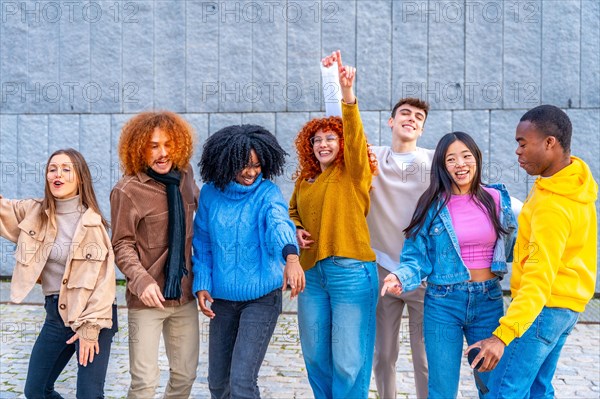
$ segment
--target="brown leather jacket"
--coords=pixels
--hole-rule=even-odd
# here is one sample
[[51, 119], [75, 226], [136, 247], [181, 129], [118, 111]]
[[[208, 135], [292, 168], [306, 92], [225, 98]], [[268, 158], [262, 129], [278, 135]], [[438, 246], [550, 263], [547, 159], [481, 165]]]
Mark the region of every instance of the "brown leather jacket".
[[[122, 271], [127, 280], [126, 300], [129, 308], [147, 308], [139, 297], [150, 284], [157, 283], [162, 293], [165, 281], [164, 268], [168, 252], [168, 206], [165, 186], [143, 173], [122, 177], [112, 190], [110, 197], [111, 211], [112, 241], [114, 248], [117, 267]], [[182, 174], [180, 188], [185, 209], [186, 238], [185, 249], [186, 267], [189, 273], [182, 278], [182, 297], [178, 300], [168, 300], [162, 303], [164, 307], [178, 306], [195, 300], [192, 291], [192, 277], [191, 256], [193, 229], [193, 216], [198, 204], [199, 189], [194, 181], [191, 165]]]
[[[96, 341], [100, 328], [112, 328], [112, 305], [115, 299], [116, 292], [114, 261], [114, 255], [108, 234], [101, 222], [101, 216], [89, 208], [83, 215], [75, 231], [67, 260], [59, 295], [59, 313], [66, 326], [71, 327], [82, 338], [92, 341]], [[46, 211], [42, 209], [42, 200], [35, 199], [15, 200], [4, 199], [0, 195], [0, 232], [1, 236], [17, 244], [15, 255], [16, 263], [11, 282], [11, 302], [19, 303], [24, 299], [38, 281], [49, 256], [49, 246], [53, 243], [57, 233], [56, 228], [50, 223], [42, 224], [41, 213]]]

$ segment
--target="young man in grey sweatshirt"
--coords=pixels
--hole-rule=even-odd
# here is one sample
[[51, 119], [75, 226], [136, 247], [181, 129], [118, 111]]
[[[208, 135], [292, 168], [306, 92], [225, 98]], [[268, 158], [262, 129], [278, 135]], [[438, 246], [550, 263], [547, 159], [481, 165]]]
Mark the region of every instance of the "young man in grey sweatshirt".
[[[416, 207], [419, 198], [429, 185], [431, 165], [434, 151], [417, 147], [417, 141], [422, 134], [429, 107], [428, 103], [416, 98], [402, 98], [393, 108], [388, 124], [391, 129], [392, 139], [392, 146], [374, 146], [370, 149], [377, 155], [379, 172], [373, 181], [371, 195], [371, 206], [367, 221], [369, 226], [372, 247], [377, 256], [380, 290], [385, 276], [398, 268], [405, 237], [403, 231], [409, 224]], [[399, 334], [404, 307], [408, 307], [410, 340], [415, 378], [417, 398], [427, 398], [428, 371], [423, 338], [423, 312], [425, 288], [423, 284], [419, 289], [396, 296], [388, 293], [378, 301], [376, 321], [376, 339], [373, 368], [379, 397], [383, 399], [396, 398], [396, 363], [399, 351]]]

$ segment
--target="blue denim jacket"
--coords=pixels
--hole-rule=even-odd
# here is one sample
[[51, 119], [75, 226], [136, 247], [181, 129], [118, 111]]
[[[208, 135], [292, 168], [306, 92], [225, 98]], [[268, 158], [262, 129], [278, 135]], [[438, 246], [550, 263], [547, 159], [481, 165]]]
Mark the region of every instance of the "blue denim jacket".
[[[431, 207], [428, 212], [423, 226], [418, 233], [405, 241], [400, 259], [400, 266], [394, 273], [399, 279], [405, 292], [413, 290], [420, 286], [422, 280], [426, 278], [429, 283], [440, 285], [454, 284], [470, 280], [470, 273], [460, 255], [460, 246], [453, 227], [449, 210], [445, 206], [433, 220], [437, 207]], [[510, 197], [504, 185], [500, 184], [494, 184], [486, 186], [500, 191], [500, 220], [503, 227], [509, 231], [508, 237], [501, 235], [496, 242], [492, 257], [491, 271], [501, 278], [507, 273], [507, 263], [512, 261], [517, 225], [516, 218], [512, 211]]]

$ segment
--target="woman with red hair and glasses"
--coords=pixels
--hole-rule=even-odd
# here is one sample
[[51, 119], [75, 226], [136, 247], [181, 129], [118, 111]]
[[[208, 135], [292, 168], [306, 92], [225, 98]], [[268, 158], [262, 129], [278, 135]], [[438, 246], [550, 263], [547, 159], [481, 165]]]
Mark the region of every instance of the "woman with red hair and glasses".
[[339, 51], [322, 60], [324, 67], [330, 67], [337, 61], [343, 100], [341, 117], [331, 117], [312, 120], [303, 127], [295, 142], [300, 166], [295, 174], [296, 184], [290, 203], [290, 216], [296, 226], [296, 234], [301, 251], [300, 262], [305, 271], [306, 285], [304, 292], [299, 295], [298, 316], [302, 349], [311, 386], [316, 398], [367, 398], [369, 389], [375, 334], [375, 312], [377, 300], [378, 280], [374, 253], [371, 248], [366, 218], [370, 204], [369, 193], [372, 177], [376, 170], [376, 161], [368, 148], [353, 90], [356, 68], [343, 66]]

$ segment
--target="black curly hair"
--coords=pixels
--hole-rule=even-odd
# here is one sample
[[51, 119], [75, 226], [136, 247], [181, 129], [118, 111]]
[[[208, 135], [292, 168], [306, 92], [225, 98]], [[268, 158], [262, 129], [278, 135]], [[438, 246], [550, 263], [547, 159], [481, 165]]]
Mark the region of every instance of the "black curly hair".
[[223, 191], [228, 183], [235, 180], [237, 174], [248, 165], [252, 148], [256, 153], [259, 159], [264, 179], [270, 179], [283, 173], [286, 153], [279, 144], [275, 136], [263, 127], [256, 125], [234, 125], [223, 128], [210, 136], [203, 146], [203, 153], [199, 164], [201, 177], [204, 182], [213, 184], [218, 189]]

